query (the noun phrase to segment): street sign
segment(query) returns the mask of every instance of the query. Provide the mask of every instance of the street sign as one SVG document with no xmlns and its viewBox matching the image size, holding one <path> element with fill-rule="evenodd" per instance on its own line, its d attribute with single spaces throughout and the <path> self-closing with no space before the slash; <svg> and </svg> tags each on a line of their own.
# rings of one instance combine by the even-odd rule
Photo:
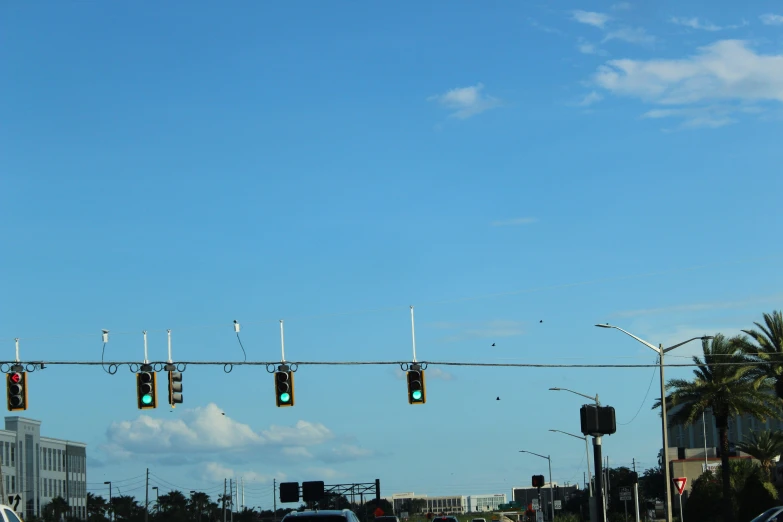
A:
<svg viewBox="0 0 783 522">
<path fill-rule="evenodd" d="M 677 477 L 679 478 L 674 478 L 672 479 L 674 484 L 677 489 L 679 494 L 682 495 L 683 492 L 687 481 L 687 478 L 683 477 Z"/>
<path fill-rule="evenodd" d="M 405 519 L 409 518 L 409 516 L 408 512 L 401 512 L 400 515 L 401 518 Z"/>
<path fill-rule="evenodd" d="M 560 510 L 562 509 L 561 505 L 561 501 L 559 500 L 555 500 L 554 503 L 554 509 L 556 510 Z"/>
<path fill-rule="evenodd" d="M 539 509 L 539 500 L 537 499 L 532 499 L 532 506 L 534 511 L 538 511 Z"/>
<path fill-rule="evenodd" d="M 632 492 L 630 487 L 621 487 L 620 490 L 620 496 L 619 498 L 621 501 L 632 500 Z"/>
</svg>

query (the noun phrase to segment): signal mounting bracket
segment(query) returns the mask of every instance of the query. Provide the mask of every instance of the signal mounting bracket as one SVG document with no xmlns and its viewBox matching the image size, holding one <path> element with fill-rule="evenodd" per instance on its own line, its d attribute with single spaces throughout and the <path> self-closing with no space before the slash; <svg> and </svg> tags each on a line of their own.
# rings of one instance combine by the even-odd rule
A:
<svg viewBox="0 0 783 522">
<path fill-rule="evenodd" d="M 140 371 L 145 372 L 151 372 L 153 369 L 152 365 L 151 365 L 147 363 L 144 363 L 140 365 Z"/>
<path fill-rule="evenodd" d="M 167 371 L 177 371 L 177 367 L 176 364 L 172 363 L 168 363 L 164 366 L 164 370 Z"/>
<path fill-rule="evenodd" d="M 21 364 L 17 363 L 13 365 L 12 365 L 10 369 L 11 372 L 23 372 L 24 370 L 24 366 Z"/>
</svg>

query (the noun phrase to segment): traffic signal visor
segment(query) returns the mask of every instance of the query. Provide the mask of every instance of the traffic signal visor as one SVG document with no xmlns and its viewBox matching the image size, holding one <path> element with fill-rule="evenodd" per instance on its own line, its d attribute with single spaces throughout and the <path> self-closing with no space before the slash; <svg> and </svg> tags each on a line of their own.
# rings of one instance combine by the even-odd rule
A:
<svg viewBox="0 0 783 522">
<path fill-rule="evenodd" d="M 26 383 L 26 372 L 12 372 L 7 374 L 7 409 L 10 411 L 22 411 L 27 410 L 28 404 L 28 397 Z"/>
<path fill-rule="evenodd" d="M 275 383 L 276 403 L 277 407 L 289 407 L 294 405 L 294 373 L 291 371 L 279 371 L 275 373 Z"/>
<path fill-rule="evenodd" d="M 156 372 L 139 372 L 136 374 L 137 384 L 137 400 L 139 409 L 153 409 L 157 407 L 156 388 Z"/>
<path fill-rule="evenodd" d="M 410 370 L 407 372 L 408 394 L 408 398 L 409 404 L 424 404 L 426 401 L 426 396 L 425 375 L 424 370 Z"/>
</svg>

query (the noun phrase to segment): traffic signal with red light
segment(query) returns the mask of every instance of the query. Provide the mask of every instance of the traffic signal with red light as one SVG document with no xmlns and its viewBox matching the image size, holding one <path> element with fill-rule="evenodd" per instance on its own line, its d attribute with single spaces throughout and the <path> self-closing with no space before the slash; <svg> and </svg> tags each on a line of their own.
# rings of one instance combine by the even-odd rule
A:
<svg viewBox="0 0 783 522">
<path fill-rule="evenodd" d="M 183 403 L 183 397 L 182 392 L 183 388 L 182 381 L 182 373 L 177 371 L 168 371 L 168 381 L 169 385 L 168 400 L 172 408 L 177 404 Z"/>
<path fill-rule="evenodd" d="M 425 373 L 419 365 L 411 365 L 411 368 L 406 372 L 408 391 L 408 400 L 409 404 L 422 404 L 426 403 L 426 396 Z"/>
<path fill-rule="evenodd" d="M 533 475 L 532 478 L 532 487 L 539 488 L 543 488 L 545 483 L 544 479 L 544 475 Z"/>
<path fill-rule="evenodd" d="M 136 372 L 137 390 L 137 397 L 138 409 L 153 409 L 157 407 L 156 384 L 156 374 L 153 370 Z"/>
<path fill-rule="evenodd" d="M 281 365 L 275 373 L 275 387 L 276 403 L 277 407 L 289 407 L 294 405 L 294 372 L 290 371 L 287 365 Z"/>
<path fill-rule="evenodd" d="M 11 372 L 7 374 L 7 409 L 10 411 L 23 411 L 28 409 L 28 396 L 26 384 L 26 372 Z"/>
</svg>

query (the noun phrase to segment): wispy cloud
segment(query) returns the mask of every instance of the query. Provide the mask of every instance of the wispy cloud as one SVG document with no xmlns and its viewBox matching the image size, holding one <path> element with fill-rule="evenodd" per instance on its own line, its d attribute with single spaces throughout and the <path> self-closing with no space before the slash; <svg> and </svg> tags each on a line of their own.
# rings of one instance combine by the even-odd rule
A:
<svg viewBox="0 0 783 522">
<path fill-rule="evenodd" d="M 700 48 L 696 54 L 682 59 L 612 60 L 599 67 L 591 79 L 595 85 L 618 96 L 634 97 L 648 103 L 666 106 L 666 110 L 646 112 L 646 118 L 677 117 L 687 118 L 696 115 L 699 119 L 707 113 L 711 114 L 708 126 L 719 126 L 730 122 L 727 118 L 728 113 L 758 112 L 759 107 L 748 107 L 748 104 L 783 100 L 783 54 L 773 55 L 758 54 L 750 48 L 746 42 L 739 40 L 722 40 Z M 683 111 L 681 106 L 715 106 L 718 101 L 730 108 Z"/>
<path fill-rule="evenodd" d="M 583 97 L 579 104 L 581 106 L 586 107 L 598 102 L 603 99 L 603 96 L 595 91 L 592 91 Z"/>
<path fill-rule="evenodd" d="M 783 15 L 774 14 L 768 13 L 769 14 L 764 14 L 759 17 L 761 21 L 764 25 L 783 25 Z"/>
<path fill-rule="evenodd" d="M 765 304 L 775 304 L 783 301 L 783 294 L 775 294 L 767 296 L 756 296 L 742 300 L 728 301 L 720 301 L 674 305 L 665 307 L 620 311 L 611 315 L 614 317 L 636 317 L 657 314 L 672 314 L 686 312 L 695 312 L 707 310 L 724 309 L 738 309 L 754 307 Z"/>
<path fill-rule="evenodd" d="M 577 44 L 577 48 L 582 54 L 597 55 L 604 55 L 608 54 L 606 51 L 598 47 L 593 43 L 587 41 L 583 39 L 580 39 Z"/>
<path fill-rule="evenodd" d="M 636 28 L 626 27 L 621 27 L 606 34 L 603 40 L 604 43 L 614 40 L 620 40 L 630 43 L 646 45 L 654 43 L 657 39 L 653 36 L 648 34 L 645 29 L 640 27 Z"/>
<path fill-rule="evenodd" d="M 593 26 L 598 28 L 603 29 L 607 22 L 609 22 L 612 18 L 608 15 L 603 13 L 579 10 L 571 11 L 572 19 L 580 23 Z"/>
<path fill-rule="evenodd" d="M 671 109 L 653 109 L 642 115 L 643 118 L 655 119 L 668 118 L 674 117 L 682 119 L 681 129 L 696 128 L 716 128 L 735 123 L 739 120 L 735 117 L 740 114 L 756 114 L 764 111 L 763 109 L 754 106 L 740 107 L 735 107 L 723 105 L 713 105 L 704 107 L 695 107 Z"/>
<path fill-rule="evenodd" d="M 611 7 L 612 10 L 627 10 L 631 9 L 632 5 L 628 2 L 620 2 L 613 4 Z"/>
<path fill-rule="evenodd" d="M 670 22 L 674 24 L 698 30 L 701 30 L 713 32 L 725 30 L 736 29 L 747 25 L 749 24 L 745 21 L 739 24 L 720 26 L 708 21 L 703 21 L 696 17 L 689 18 L 681 17 L 671 17 Z"/>
<path fill-rule="evenodd" d="M 432 327 L 444 330 L 450 330 L 455 332 L 441 339 L 446 342 L 456 342 L 468 340 L 483 339 L 499 339 L 524 335 L 525 331 L 522 322 L 513 320 L 497 320 L 478 322 L 450 323 L 450 322 L 430 324 Z"/>
<path fill-rule="evenodd" d="M 460 119 L 465 119 L 501 105 L 501 101 L 497 98 L 482 93 L 484 86 L 481 82 L 473 86 L 454 88 L 442 94 L 428 97 L 428 101 L 433 101 L 453 111 L 450 116 Z"/>
<path fill-rule="evenodd" d="M 490 225 L 494 227 L 513 226 L 527 225 L 530 224 L 535 223 L 539 220 L 533 217 L 522 217 L 510 219 L 493 221 Z"/>
<path fill-rule="evenodd" d="M 552 34 L 556 34 L 560 36 L 565 36 L 565 34 L 562 30 L 555 28 L 542 24 L 535 19 L 531 18 L 526 19 L 530 25 L 535 28 L 544 32 Z"/>
</svg>

